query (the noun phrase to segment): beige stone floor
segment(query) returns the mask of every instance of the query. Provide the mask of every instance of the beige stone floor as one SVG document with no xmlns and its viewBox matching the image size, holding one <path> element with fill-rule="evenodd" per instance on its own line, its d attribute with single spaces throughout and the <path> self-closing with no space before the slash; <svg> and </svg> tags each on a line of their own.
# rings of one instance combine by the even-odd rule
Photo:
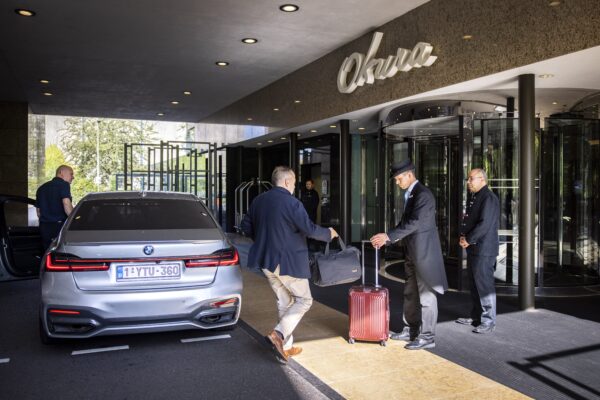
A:
<svg viewBox="0 0 600 400">
<path fill-rule="evenodd" d="M 301 365 L 347 399 L 469 399 L 485 393 L 486 400 L 507 399 L 527 399 L 525 395 L 427 351 L 410 351 L 403 348 L 404 342 L 389 341 L 387 346 L 383 347 L 376 343 L 356 343 L 352 345 L 347 343 L 348 316 L 317 302 L 313 302 L 311 310 L 307 313 L 294 333 L 295 343 L 305 350 L 294 359 Z M 265 279 L 259 275 L 244 270 L 244 288 L 241 318 L 262 335 L 272 330 L 276 323 L 277 312 L 274 295 Z"/>
</svg>

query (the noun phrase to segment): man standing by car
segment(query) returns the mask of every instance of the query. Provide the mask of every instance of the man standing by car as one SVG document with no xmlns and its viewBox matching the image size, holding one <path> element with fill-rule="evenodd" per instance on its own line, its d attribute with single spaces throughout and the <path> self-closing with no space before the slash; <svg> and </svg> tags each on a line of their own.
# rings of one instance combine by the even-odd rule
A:
<svg viewBox="0 0 600 400">
<path fill-rule="evenodd" d="M 40 233 L 44 249 L 48 248 L 52 241 L 58 234 L 64 222 L 73 209 L 70 185 L 74 178 L 74 173 L 72 168 L 66 165 L 62 165 L 57 168 L 55 178 L 39 187 L 36 193 L 36 210 L 39 220 Z"/>
<path fill-rule="evenodd" d="M 438 314 L 436 293 L 443 294 L 448 287 L 441 247 L 436 224 L 436 214 L 435 199 L 431 191 L 417 180 L 414 166 L 409 159 L 392 165 L 392 177 L 400 188 L 405 191 L 404 211 L 401 220 L 397 226 L 386 233 L 380 233 L 373 236 L 370 241 L 374 247 L 379 248 L 387 244 L 395 243 L 402 239 L 406 249 L 406 260 L 405 264 L 406 280 L 404 291 L 403 316 L 405 327 L 401 333 L 391 333 L 390 339 L 409 341 L 405 348 L 411 350 L 435 348 L 434 337 Z"/>
<path fill-rule="evenodd" d="M 253 238 L 254 242 L 249 252 L 248 268 L 261 268 L 277 298 L 279 317 L 278 324 L 270 334 L 265 337 L 280 361 L 287 362 L 288 357 L 301 353 L 301 347 L 293 347 L 293 331 L 303 316 L 311 308 L 312 300 L 308 279 L 311 275 L 306 242 L 307 237 L 327 242 L 338 236 L 336 231 L 331 228 L 327 229 L 314 224 L 309 218 L 301 202 L 293 196 L 296 180 L 294 171 L 288 167 L 280 166 L 275 168 L 272 174 L 273 188 L 255 198 L 241 224 L 241 228 L 244 234 Z"/>
<path fill-rule="evenodd" d="M 459 245 L 467 250 L 467 266 L 469 271 L 471 287 L 472 309 L 470 318 L 457 318 L 456 323 L 475 326 L 472 332 L 481 334 L 490 333 L 495 329 L 496 321 L 496 299 L 494 274 L 499 247 L 498 231 L 499 223 L 499 201 L 497 197 L 487 186 L 487 175 L 483 169 L 472 169 L 469 174 L 467 185 L 471 195 L 463 220 Z"/>
</svg>

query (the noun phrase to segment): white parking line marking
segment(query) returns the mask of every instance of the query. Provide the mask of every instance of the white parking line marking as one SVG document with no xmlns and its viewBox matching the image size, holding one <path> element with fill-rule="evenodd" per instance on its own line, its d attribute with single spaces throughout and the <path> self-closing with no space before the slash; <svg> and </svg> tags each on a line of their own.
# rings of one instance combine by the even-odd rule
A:
<svg viewBox="0 0 600 400">
<path fill-rule="evenodd" d="M 221 335 L 206 337 L 202 337 L 185 339 L 181 339 L 181 343 L 186 343 L 202 341 L 225 339 L 231 338 L 231 335 L 227 334 L 223 335 Z"/>
<path fill-rule="evenodd" d="M 70 354 L 73 355 L 73 356 L 87 354 L 105 352 L 123 350 L 129 350 L 129 346 L 127 345 L 123 345 L 125 346 L 119 346 L 100 348 L 84 350 L 80 350 L 74 351 Z"/>
<path fill-rule="evenodd" d="M 8 363 L 10 362 L 10 358 L 4 358 L 0 359 L 0 364 Z"/>
</svg>

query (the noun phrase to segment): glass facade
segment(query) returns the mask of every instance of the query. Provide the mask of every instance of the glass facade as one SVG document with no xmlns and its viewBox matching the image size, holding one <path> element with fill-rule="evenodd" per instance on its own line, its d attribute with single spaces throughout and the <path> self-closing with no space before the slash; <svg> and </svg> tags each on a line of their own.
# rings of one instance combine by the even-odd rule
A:
<svg viewBox="0 0 600 400">
<path fill-rule="evenodd" d="M 542 173 L 543 189 L 542 193 L 543 249 L 543 284 L 549 286 L 591 285 L 599 283 L 600 255 L 599 241 L 600 233 L 600 121 L 585 119 L 547 119 L 542 137 Z"/>
</svg>

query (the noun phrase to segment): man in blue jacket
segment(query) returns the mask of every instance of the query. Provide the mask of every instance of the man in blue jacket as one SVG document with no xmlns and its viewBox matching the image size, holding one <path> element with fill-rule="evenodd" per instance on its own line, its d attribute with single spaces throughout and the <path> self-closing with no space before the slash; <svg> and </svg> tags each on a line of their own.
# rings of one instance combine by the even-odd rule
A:
<svg viewBox="0 0 600 400">
<path fill-rule="evenodd" d="M 255 198 L 241 224 L 241 228 L 244 234 L 254 239 L 248 258 L 248 268 L 261 268 L 276 295 L 279 314 L 279 322 L 272 332 L 265 337 L 280 361 L 287 362 L 288 358 L 301 352 L 301 348 L 293 346 L 293 331 L 303 316 L 311 308 L 312 300 L 308 279 L 311 275 L 306 241 L 307 237 L 327 242 L 338 236 L 336 231 L 332 228 L 327 229 L 314 224 L 310 219 L 301 201 L 293 196 L 296 180 L 294 171 L 288 167 L 280 166 L 274 169 L 272 176 L 273 188 Z"/>
<path fill-rule="evenodd" d="M 470 274 L 472 306 L 471 318 L 457 318 L 456 323 L 474 326 L 473 332 L 481 334 L 490 333 L 495 329 L 496 321 L 496 299 L 494 274 L 499 247 L 498 231 L 499 223 L 499 201 L 497 197 L 487 186 L 487 175 L 483 169 L 472 169 L 467 180 L 468 189 L 472 193 L 464 216 L 459 243 L 467 252 L 467 266 Z"/>
</svg>

